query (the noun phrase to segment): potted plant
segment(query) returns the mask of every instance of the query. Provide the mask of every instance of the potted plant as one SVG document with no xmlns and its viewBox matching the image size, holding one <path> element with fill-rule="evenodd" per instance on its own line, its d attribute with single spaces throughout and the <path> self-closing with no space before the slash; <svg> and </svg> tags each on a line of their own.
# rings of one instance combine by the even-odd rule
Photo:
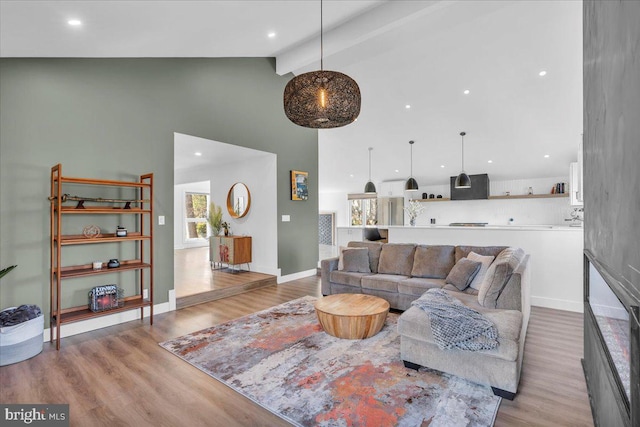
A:
<svg viewBox="0 0 640 427">
<path fill-rule="evenodd" d="M 222 207 L 217 205 L 213 202 L 211 202 L 208 217 L 207 219 L 211 228 L 213 236 L 218 236 L 221 230 L 223 221 L 222 220 Z"/>
<path fill-rule="evenodd" d="M 415 226 L 415 221 L 418 216 L 424 211 L 424 206 L 419 202 L 415 200 L 410 200 L 408 206 L 403 208 L 407 213 L 409 217 L 410 223 L 411 226 Z"/>
</svg>

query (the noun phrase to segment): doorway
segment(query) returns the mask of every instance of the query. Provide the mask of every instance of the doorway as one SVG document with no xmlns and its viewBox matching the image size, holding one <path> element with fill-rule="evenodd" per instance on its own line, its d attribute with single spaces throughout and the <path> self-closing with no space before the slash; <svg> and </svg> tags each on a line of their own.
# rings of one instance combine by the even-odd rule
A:
<svg viewBox="0 0 640 427">
<path fill-rule="evenodd" d="M 275 154 L 183 134 L 174 133 L 174 286 L 178 308 L 229 296 L 259 287 L 275 285 L 279 271 L 277 267 L 277 221 L 276 158 Z M 213 234 L 207 220 L 210 203 L 222 207 L 223 221 L 228 223 L 231 236 L 251 236 L 251 262 L 231 271 L 225 268 L 215 269 L 211 266 L 209 237 Z M 249 190 L 251 199 L 250 210 L 243 218 L 236 218 L 227 209 L 227 197 L 231 188 L 238 182 L 244 183 Z"/>
</svg>

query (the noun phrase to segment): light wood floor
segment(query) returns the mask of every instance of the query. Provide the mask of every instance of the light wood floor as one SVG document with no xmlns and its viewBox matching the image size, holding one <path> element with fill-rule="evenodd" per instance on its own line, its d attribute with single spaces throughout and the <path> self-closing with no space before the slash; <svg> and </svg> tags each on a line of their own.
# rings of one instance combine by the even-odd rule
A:
<svg viewBox="0 0 640 427">
<path fill-rule="evenodd" d="M 5 403 L 70 403 L 71 425 L 80 426 L 285 426 L 289 424 L 159 347 L 156 343 L 307 295 L 319 296 L 319 278 L 311 277 L 284 284 L 256 290 L 240 295 L 158 315 L 150 327 L 147 321 L 135 321 L 63 339 L 60 352 L 46 342 L 44 352 L 33 359 L 0 368 L 0 402 Z M 495 426 L 593 426 L 580 360 L 582 353 L 582 316 L 578 314 L 534 307 L 528 332 L 523 371 L 518 395 L 513 402 L 502 400 Z"/>
<path fill-rule="evenodd" d="M 240 267 L 232 272 L 227 268 L 212 270 L 209 260 L 209 247 L 174 250 L 174 283 L 178 309 L 243 293 L 247 291 L 277 284 L 276 276 L 246 270 L 246 264 L 241 271 Z"/>
</svg>

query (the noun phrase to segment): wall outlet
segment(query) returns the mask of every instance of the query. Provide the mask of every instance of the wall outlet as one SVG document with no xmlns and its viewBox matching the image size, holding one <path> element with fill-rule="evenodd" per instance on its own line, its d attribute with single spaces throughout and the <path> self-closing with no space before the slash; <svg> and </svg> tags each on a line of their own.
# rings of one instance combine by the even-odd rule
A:
<svg viewBox="0 0 640 427">
<path fill-rule="evenodd" d="M 148 289 L 143 289 L 143 299 L 147 299 L 149 298 L 149 294 Z"/>
</svg>

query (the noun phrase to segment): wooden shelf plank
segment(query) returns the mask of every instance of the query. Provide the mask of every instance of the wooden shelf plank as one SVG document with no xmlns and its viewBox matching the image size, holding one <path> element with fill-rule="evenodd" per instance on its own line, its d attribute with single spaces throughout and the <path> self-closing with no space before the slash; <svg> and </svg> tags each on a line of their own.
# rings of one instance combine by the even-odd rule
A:
<svg viewBox="0 0 640 427">
<path fill-rule="evenodd" d="M 489 196 L 488 200 L 509 199 L 526 199 L 549 198 L 556 198 L 569 197 L 569 193 L 563 193 L 561 194 L 545 194 L 523 195 L 512 195 L 508 196 L 504 195 L 498 196 Z M 442 198 L 438 199 L 434 198 L 432 199 L 412 199 L 413 201 L 424 202 L 434 202 L 451 201 L 451 198 Z M 482 200 L 481 198 L 477 200 Z"/>
<path fill-rule="evenodd" d="M 57 182 L 59 178 L 61 183 L 70 183 L 90 185 L 120 186 L 144 188 L 151 187 L 150 183 L 135 182 L 127 181 L 110 180 L 94 179 L 83 178 L 65 177 L 60 177 L 52 181 Z"/>
<path fill-rule="evenodd" d="M 114 233 L 107 233 L 95 238 L 88 238 L 83 235 L 63 235 L 61 238 L 61 245 L 89 244 L 113 242 L 132 241 L 148 240 L 152 237 L 146 235 L 142 235 L 138 232 L 131 232 L 125 237 L 116 237 Z"/>
<path fill-rule="evenodd" d="M 91 265 L 82 265 L 63 267 L 61 270 L 61 279 L 70 278 L 81 277 L 119 272 L 124 271 L 137 270 L 151 267 L 149 263 L 144 263 L 139 260 L 129 260 L 125 261 L 122 261 L 120 267 L 114 268 L 108 268 L 104 262 L 101 270 L 94 270 Z"/>
<path fill-rule="evenodd" d="M 504 195 L 498 196 L 489 196 L 489 199 L 525 199 L 548 198 L 556 198 L 569 197 L 569 193 L 563 193 L 559 194 L 545 194 L 523 195 L 512 195 L 508 196 Z"/>
<path fill-rule="evenodd" d="M 64 309 L 61 315 L 61 324 L 70 323 L 74 322 L 107 315 L 139 308 L 150 306 L 151 302 L 138 297 L 138 298 L 126 300 L 123 307 L 108 310 L 100 312 L 93 312 L 88 308 L 88 304 L 85 306 L 81 306 Z M 52 318 L 56 317 L 58 313 L 53 313 Z"/>
<path fill-rule="evenodd" d="M 88 206 L 80 209 L 73 207 L 62 207 L 61 213 L 66 214 L 148 214 L 152 211 L 148 209 L 133 208 L 127 209 L 120 207 L 106 207 Z"/>
<path fill-rule="evenodd" d="M 448 198 L 434 198 L 430 199 L 414 199 L 411 201 L 426 202 L 436 202 L 449 201 L 452 199 Z"/>
</svg>

